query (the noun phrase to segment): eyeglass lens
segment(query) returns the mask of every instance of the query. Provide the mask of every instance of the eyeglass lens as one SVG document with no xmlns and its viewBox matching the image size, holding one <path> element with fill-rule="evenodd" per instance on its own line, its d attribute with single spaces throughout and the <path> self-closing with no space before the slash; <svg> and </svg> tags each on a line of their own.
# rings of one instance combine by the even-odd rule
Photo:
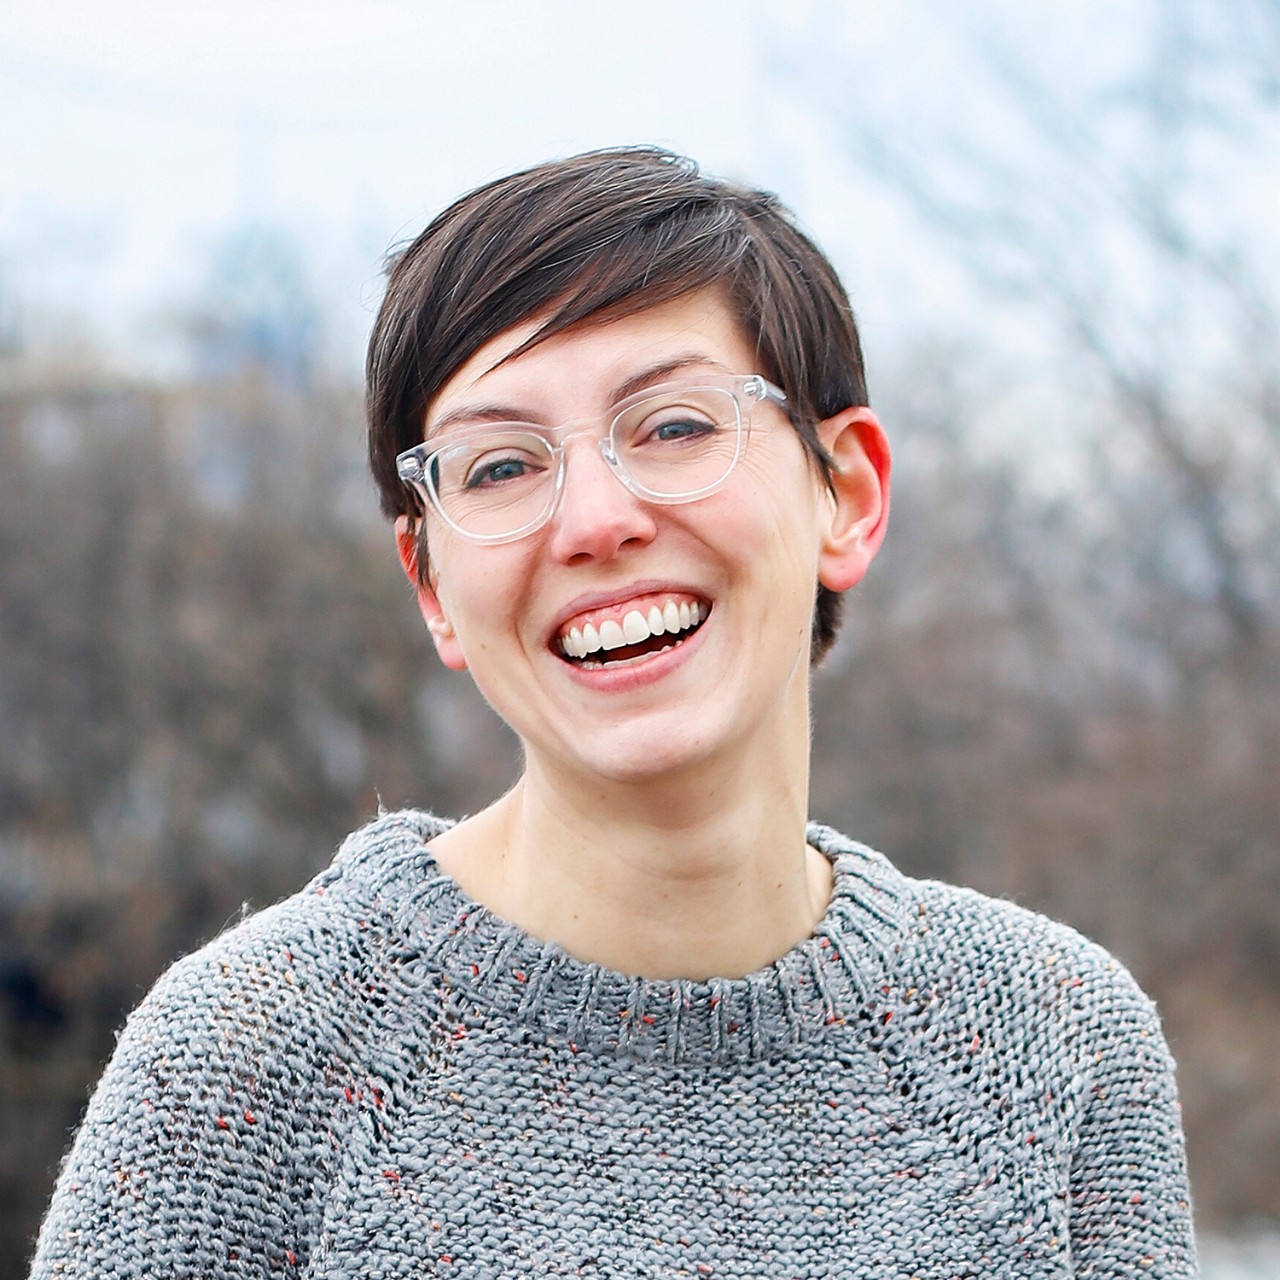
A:
<svg viewBox="0 0 1280 1280">
<path fill-rule="evenodd" d="M 694 498 L 714 488 L 728 476 L 741 449 L 741 416 L 733 393 L 721 387 L 671 389 L 628 406 L 613 422 L 606 457 L 625 483 L 640 494 L 663 500 Z M 458 528 L 481 537 L 498 537 L 535 525 L 551 511 L 558 491 L 559 449 L 537 430 L 506 427 L 467 438 L 434 454 L 428 479 L 444 514 Z"/>
</svg>

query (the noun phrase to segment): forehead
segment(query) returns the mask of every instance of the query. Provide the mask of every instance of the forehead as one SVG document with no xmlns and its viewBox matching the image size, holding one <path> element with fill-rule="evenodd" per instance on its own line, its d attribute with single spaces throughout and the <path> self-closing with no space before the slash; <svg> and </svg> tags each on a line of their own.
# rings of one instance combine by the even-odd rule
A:
<svg viewBox="0 0 1280 1280">
<path fill-rule="evenodd" d="M 755 345 L 746 334 L 721 290 L 700 291 L 619 317 L 585 321 L 520 349 L 537 335 L 552 313 L 540 314 L 501 333 L 478 348 L 444 384 L 427 409 L 427 425 L 473 401 L 491 402 L 495 396 L 540 402 L 545 398 L 569 396 L 576 402 L 612 402 L 621 389 L 651 368 L 660 381 L 665 370 L 678 379 L 682 368 L 703 368 L 733 373 L 755 373 Z"/>
</svg>

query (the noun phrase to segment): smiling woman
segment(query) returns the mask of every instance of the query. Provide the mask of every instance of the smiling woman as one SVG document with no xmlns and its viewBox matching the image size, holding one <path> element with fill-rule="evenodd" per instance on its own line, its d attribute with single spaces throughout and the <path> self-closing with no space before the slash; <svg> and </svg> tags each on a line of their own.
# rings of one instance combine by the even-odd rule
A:
<svg viewBox="0 0 1280 1280">
<path fill-rule="evenodd" d="M 905 1276 L 1191 1276 L 1196 1268 L 1172 1066 L 1152 1007 L 1113 959 L 1061 925 L 969 892 L 906 878 L 879 854 L 808 820 L 810 669 L 835 639 L 841 595 L 862 578 L 882 542 L 888 510 L 890 450 L 866 399 L 857 329 L 832 268 L 771 196 L 703 177 L 691 163 L 657 150 L 612 150 L 548 164 L 465 195 L 395 259 L 368 359 L 370 455 L 404 568 L 441 661 L 469 675 L 522 741 L 525 768 L 506 796 L 456 824 L 419 811 L 385 814 L 347 840 L 332 867 L 299 894 L 238 926 L 169 971 L 130 1021 L 66 1163 L 40 1241 L 35 1276 Z"/>
</svg>

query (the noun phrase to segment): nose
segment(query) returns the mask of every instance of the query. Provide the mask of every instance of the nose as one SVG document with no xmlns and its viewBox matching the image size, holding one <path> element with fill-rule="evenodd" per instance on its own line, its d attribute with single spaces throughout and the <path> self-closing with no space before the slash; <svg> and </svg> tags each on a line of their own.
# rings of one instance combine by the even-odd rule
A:
<svg viewBox="0 0 1280 1280">
<path fill-rule="evenodd" d="M 557 560 L 567 564 L 583 559 L 608 560 L 629 544 L 644 545 L 655 537 L 656 529 L 652 508 L 629 491 L 612 470 L 604 455 L 604 442 L 584 436 L 565 442 L 564 483 L 558 507 L 552 518 L 550 548 Z"/>
</svg>

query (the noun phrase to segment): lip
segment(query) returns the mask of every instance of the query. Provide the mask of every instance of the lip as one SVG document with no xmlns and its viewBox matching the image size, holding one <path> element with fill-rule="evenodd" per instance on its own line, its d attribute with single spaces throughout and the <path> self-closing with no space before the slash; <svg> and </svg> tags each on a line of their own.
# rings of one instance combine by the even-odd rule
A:
<svg viewBox="0 0 1280 1280">
<path fill-rule="evenodd" d="M 688 596 L 706 604 L 714 604 L 713 598 L 704 591 L 690 585 L 660 580 L 631 583 L 610 592 L 586 593 L 574 599 L 558 614 L 545 635 L 544 644 L 555 653 L 561 634 L 573 620 L 587 613 L 604 610 L 616 610 L 636 600 L 657 595 Z"/>
<path fill-rule="evenodd" d="M 559 669 L 581 688 L 598 693 L 618 694 L 645 688 L 666 677 L 692 658 L 700 647 L 709 629 L 705 622 L 675 645 L 631 664 L 616 666 L 605 665 L 590 667 L 558 660 Z"/>
</svg>

